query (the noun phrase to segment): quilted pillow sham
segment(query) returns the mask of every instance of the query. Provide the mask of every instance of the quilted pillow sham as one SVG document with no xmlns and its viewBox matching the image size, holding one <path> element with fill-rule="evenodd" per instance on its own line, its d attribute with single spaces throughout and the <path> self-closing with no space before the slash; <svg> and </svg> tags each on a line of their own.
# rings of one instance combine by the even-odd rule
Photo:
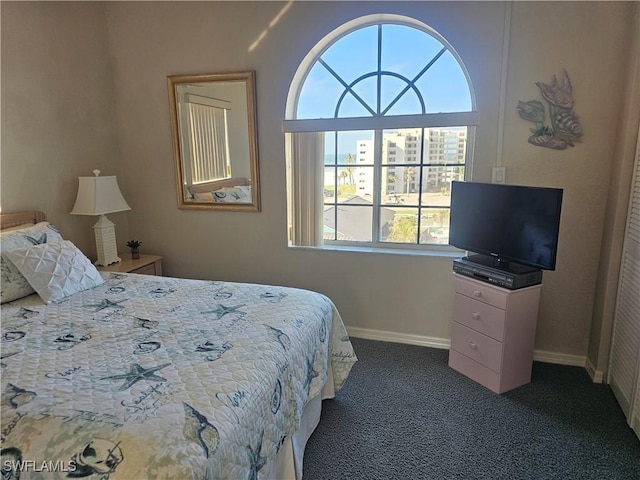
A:
<svg viewBox="0 0 640 480">
<path fill-rule="evenodd" d="M 0 235 L 0 273 L 1 277 L 0 296 L 0 303 L 3 303 L 19 299 L 34 293 L 34 290 L 29 283 L 14 265 L 11 261 L 6 260 L 4 252 L 12 249 L 45 243 L 51 241 L 62 241 L 62 237 L 54 225 L 47 222 L 41 222 L 34 225 L 28 226 L 18 229 L 13 228 L 8 231 L 3 231 Z"/>
<path fill-rule="evenodd" d="M 224 187 L 211 192 L 213 196 L 213 201 L 217 203 L 252 203 L 251 190 L 251 186 L 236 186 L 234 187 Z"/>
<path fill-rule="evenodd" d="M 0 251 L 4 251 L 16 248 L 45 243 L 53 239 L 63 240 L 63 238 L 54 225 L 48 222 L 40 222 L 35 225 L 30 226 L 17 230 L 4 231 L 0 233 Z"/>
<path fill-rule="evenodd" d="M 27 280 L 31 286 L 46 303 L 59 301 L 75 293 L 101 285 L 104 281 L 99 272 L 86 256 L 69 240 L 41 244 L 10 250 L 4 253 L 7 257 Z"/>
</svg>

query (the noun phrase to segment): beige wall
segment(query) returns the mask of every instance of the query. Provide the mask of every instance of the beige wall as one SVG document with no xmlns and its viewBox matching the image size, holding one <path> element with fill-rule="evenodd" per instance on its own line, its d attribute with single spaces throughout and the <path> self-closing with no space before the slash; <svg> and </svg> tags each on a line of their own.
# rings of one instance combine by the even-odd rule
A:
<svg viewBox="0 0 640 480">
<path fill-rule="evenodd" d="M 480 114 L 473 179 L 487 181 L 497 158 L 502 158 L 509 183 L 554 186 L 566 189 L 557 270 L 545 273 L 536 349 L 584 357 L 587 353 L 596 284 L 597 262 L 605 226 L 605 211 L 628 63 L 633 2 L 513 2 L 511 15 L 505 2 L 157 2 L 112 2 L 108 4 L 36 5 L 2 5 L 2 206 L 5 211 L 17 208 L 54 208 L 57 223 L 65 222 L 74 241 L 85 229 L 84 219 L 66 216 L 75 195 L 75 177 L 96 167 L 117 175 L 133 211 L 114 215 L 119 235 L 127 222 L 130 236 L 143 240 L 145 251 L 165 255 L 164 268 L 167 275 L 290 285 L 320 291 L 334 299 L 348 327 L 393 332 L 412 340 L 448 338 L 452 309 L 451 258 L 290 249 L 286 245 L 286 208 L 284 143 L 281 126 L 289 84 L 299 63 L 314 44 L 335 27 L 356 17 L 377 12 L 410 15 L 430 25 L 447 37 L 464 60 L 472 78 Z M 259 147 L 263 208 L 261 213 L 206 212 L 177 209 L 166 83 L 166 75 L 250 70 L 256 70 Z M 566 67 L 574 87 L 575 108 L 585 131 L 584 142 L 562 153 L 527 144 L 530 124 L 516 116 L 517 100 L 540 99 L 535 81 L 550 82 L 553 75 L 560 75 Z M 79 77 L 94 79 L 75 86 L 97 103 L 62 113 L 71 125 L 55 126 L 55 116 L 46 117 L 38 127 L 29 127 L 30 118 L 5 96 L 26 90 L 22 82 L 31 82 L 35 91 L 46 90 L 53 98 L 41 100 L 53 107 L 67 100 L 69 93 L 50 88 L 47 76 L 51 54 L 65 54 L 55 65 L 60 81 L 68 67 Z M 13 139 L 25 127 L 45 135 L 50 128 L 65 128 L 64 134 L 47 149 L 38 149 L 29 168 L 20 161 L 32 151 L 28 144 Z M 15 185 L 39 168 L 45 172 L 31 188 L 48 190 L 52 202 L 36 200 Z M 505 77 L 507 86 L 502 86 L 504 26 L 511 25 Z M 30 81 L 25 74 L 5 79 L 5 70 L 25 67 L 42 73 Z M 9 113 L 20 118 L 15 132 L 5 132 L 5 120 Z M 85 119 L 90 113 L 104 120 L 89 131 Z M 26 32 L 17 27 L 38 21 L 42 30 Z M 23 54 L 33 40 L 41 42 L 35 53 Z M 503 125 L 499 122 L 501 98 L 505 105 Z M 76 123 L 81 138 L 68 138 Z"/>
<path fill-rule="evenodd" d="M 286 239 L 285 146 L 281 127 L 289 85 L 301 60 L 316 43 L 332 29 L 356 17 L 381 11 L 414 16 L 433 26 L 454 43 L 460 55 L 468 59 L 467 66 L 473 78 L 484 120 L 476 142 L 480 159 L 495 158 L 504 4 L 451 2 L 444 10 L 439 3 L 375 2 L 224 2 L 220 3 L 196 2 L 185 6 L 184 2 L 136 3 L 116 2 L 108 6 L 110 47 L 114 65 L 120 144 L 124 163 L 135 165 L 143 177 L 127 177 L 127 190 L 133 192 L 132 201 L 139 206 L 130 215 L 132 231 L 146 242 L 147 248 L 165 255 L 166 272 L 170 275 L 292 285 L 319 291 L 333 299 L 349 327 L 398 332 L 409 335 L 449 338 L 452 309 L 451 258 L 287 249 Z M 256 69 L 258 133 L 262 194 L 262 213 L 243 213 L 184 211 L 176 209 L 173 164 L 165 82 L 166 75 L 231 71 Z M 400 284 L 404 291 L 393 291 Z"/>
<path fill-rule="evenodd" d="M 35 209 L 44 210 L 65 236 L 72 239 L 88 255 L 95 257 L 95 244 L 91 227 L 98 219 L 93 217 L 77 217 L 69 215 L 75 200 L 79 176 L 90 176 L 96 167 L 106 175 L 119 175 L 119 156 L 111 66 L 108 49 L 106 16 L 102 5 L 98 3 L 71 2 L 66 4 L 50 3 L 0 2 L 1 23 L 1 171 L 0 204 L 4 212 Z M 109 216 L 117 225 L 118 244 L 126 243 L 128 224 L 127 213 L 118 213 Z"/>
<path fill-rule="evenodd" d="M 629 73 L 623 95 L 625 99 L 618 122 L 615 147 L 612 158 L 613 171 L 610 179 L 603 237 L 596 288 L 588 353 L 589 369 L 604 376 L 607 372 L 618 282 L 624 237 L 633 172 L 633 161 L 640 136 L 640 3 L 636 2 L 633 22 L 635 26 L 630 44 Z"/>
<path fill-rule="evenodd" d="M 506 103 L 504 155 L 508 182 L 546 185 L 564 188 L 564 192 L 557 269 L 544 274 L 544 286 L 535 347 L 546 350 L 584 355 L 587 350 L 607 201 L 608 191 L 623 104 L 631 39 L 630 2 L 625 5 L 617 2 L 543 2 L 515 2 L 513 8 Z M 565 68 L 572 82 L 575 108 L 584 132 L 583 143 L 563 151 L 527 146 L 524 142 L 531 124 L 520 120 L 514 107 L 519 100 L 541 99 L 535 81 L 551 82 L 553 73 L 560 79 Z"/>
</svg>

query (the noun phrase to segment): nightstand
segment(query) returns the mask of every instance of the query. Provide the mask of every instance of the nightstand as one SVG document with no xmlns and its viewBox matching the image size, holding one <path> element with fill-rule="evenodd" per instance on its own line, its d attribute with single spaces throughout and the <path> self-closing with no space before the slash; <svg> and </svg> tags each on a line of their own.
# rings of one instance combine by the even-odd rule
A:
<svg viewBox="0 0 640 480">
<path fill-rule="evenodd" d="M 138 259 L 132 259 L 130 253 L 122 253 L 118 255 L 121 259 L 120 262 L 107 266 L 95 266 L 100 271 L 105 271 L 123 273 L 132 273 L 141 274 L 162 276 L 162 256 L 141 254 Z"/>
</svg>

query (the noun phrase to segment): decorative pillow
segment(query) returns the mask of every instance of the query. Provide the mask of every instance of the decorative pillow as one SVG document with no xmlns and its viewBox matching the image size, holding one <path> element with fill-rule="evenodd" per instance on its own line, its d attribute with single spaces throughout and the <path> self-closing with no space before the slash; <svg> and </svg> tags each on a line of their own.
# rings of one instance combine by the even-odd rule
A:
<svg viewBox="0 0 640 480">
<path fill-rule="evenodd" d="M 41 244 L 54 239 L 62 240 L 63 238 L 54 225 L 47 222 L 40 222 L 35 225 L 26 227 L 18 230 L 4 231 L 0 232 L 0 251 L 8 250 L 31 245 Z"/>
<path fill-rule="evenodd" d="M 213 195 L 211 192 L 205 192 L 203 193 L 195 193 L 193 194 L 194 198 L 196 201 L 207 202 L 214 202 Z"/>
<path fill-rule="evenodd" d="M 217 203 L 252 203 L 251 190 L 251 186 L 236 186 L 234 187 L 225 187 L 211 192 L 213 196 L 213 201 Z"/>
<path fill-rule="evenodd" d="M 70 241 L 65 241 L 40 244 L 2 252 L 18 269 L 32 287 L 46 303 L 58 301 L 80 291 L 86 290 L 102 284 L 104 280 L 96 268 L 84 254 Z"/>
<path fill-rule="evenodd" d="M 0 274 L 1 278 L 0 291 L 0 302 L 3 303 L 19 299 L 29 295 L 35 293 L 34 289 L 30 285 L 29 283 L 19 271 L 12 262 L 6 259 L 4 252 L 0 256 Z"/>
<path fill-rule="evenodd" d="M 14 229 L 5 230 L 0 233 L 0 273 L 1 280 L 0 287 L 0 304 L 18 299 L 34 293 L 34 289 L 30 286 L 28 282 L 11 262 L 6 260 L 4 252 L 12 249 L 54 241 L 62 241 L 62 237 L 54 225 L 47 222 L 41 222 L 35 225 Z"/>
</svg>

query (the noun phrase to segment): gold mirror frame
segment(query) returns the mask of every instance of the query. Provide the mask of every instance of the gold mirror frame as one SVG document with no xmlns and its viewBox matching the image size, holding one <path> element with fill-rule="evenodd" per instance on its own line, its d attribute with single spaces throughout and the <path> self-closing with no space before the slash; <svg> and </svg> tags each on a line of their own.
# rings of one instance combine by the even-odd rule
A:
<svg viewBox="0 0 640 480">
<path fill-rule="evenodd" d="M 167 77 L 167 81 L 175 163 L 178 208 L 183 209 L 240 211 L 260 211 L 260 194 L 257 140 L 255 79 L 255 71 L 190 75 L 173 75 Z M 193 94 L 193 90 L 204 91 L 206 88 L 216 92 L 216 98 L 207 97 L 206 102 L 219 102 L 221 106 L 218 110 L 224 119 L 224 131 L 225 141 L 219 142 L 211 139 L 220 133 L 208 134 L 202 126 L 200 130 L 206 138 L 202 143 L 213 144 L 224 149 L 225 165 L 218 165 L 219 171 L 224 172 L 220 178 L 211 173 L 208 179 L 196 181 L 188 171 L 193 164 L 185 162 L 185 157 L 192 151 L 195 135 L 183 135 L 184 114 L 181 121 L 180 113 L 186 110 L 182 97 L 190 94 L 194 98 L 205 98 Z M 225 96 L 231 92 L 231 88 L 238 90 L 243 84 L 246 95 L 238 94 L 236 103 Z M 232 162 L 239 167 L 240 174 L 233 174 Z M 229 142 L 229 133 L 242 140 Z M 227 118 L 232 118 L 231 124 L 232 128 L 227 128 Z M 238 197 L 242 201 L 230 201 Z M 239 129 L 232 126 L 240 125 Z"/>
</svg>

